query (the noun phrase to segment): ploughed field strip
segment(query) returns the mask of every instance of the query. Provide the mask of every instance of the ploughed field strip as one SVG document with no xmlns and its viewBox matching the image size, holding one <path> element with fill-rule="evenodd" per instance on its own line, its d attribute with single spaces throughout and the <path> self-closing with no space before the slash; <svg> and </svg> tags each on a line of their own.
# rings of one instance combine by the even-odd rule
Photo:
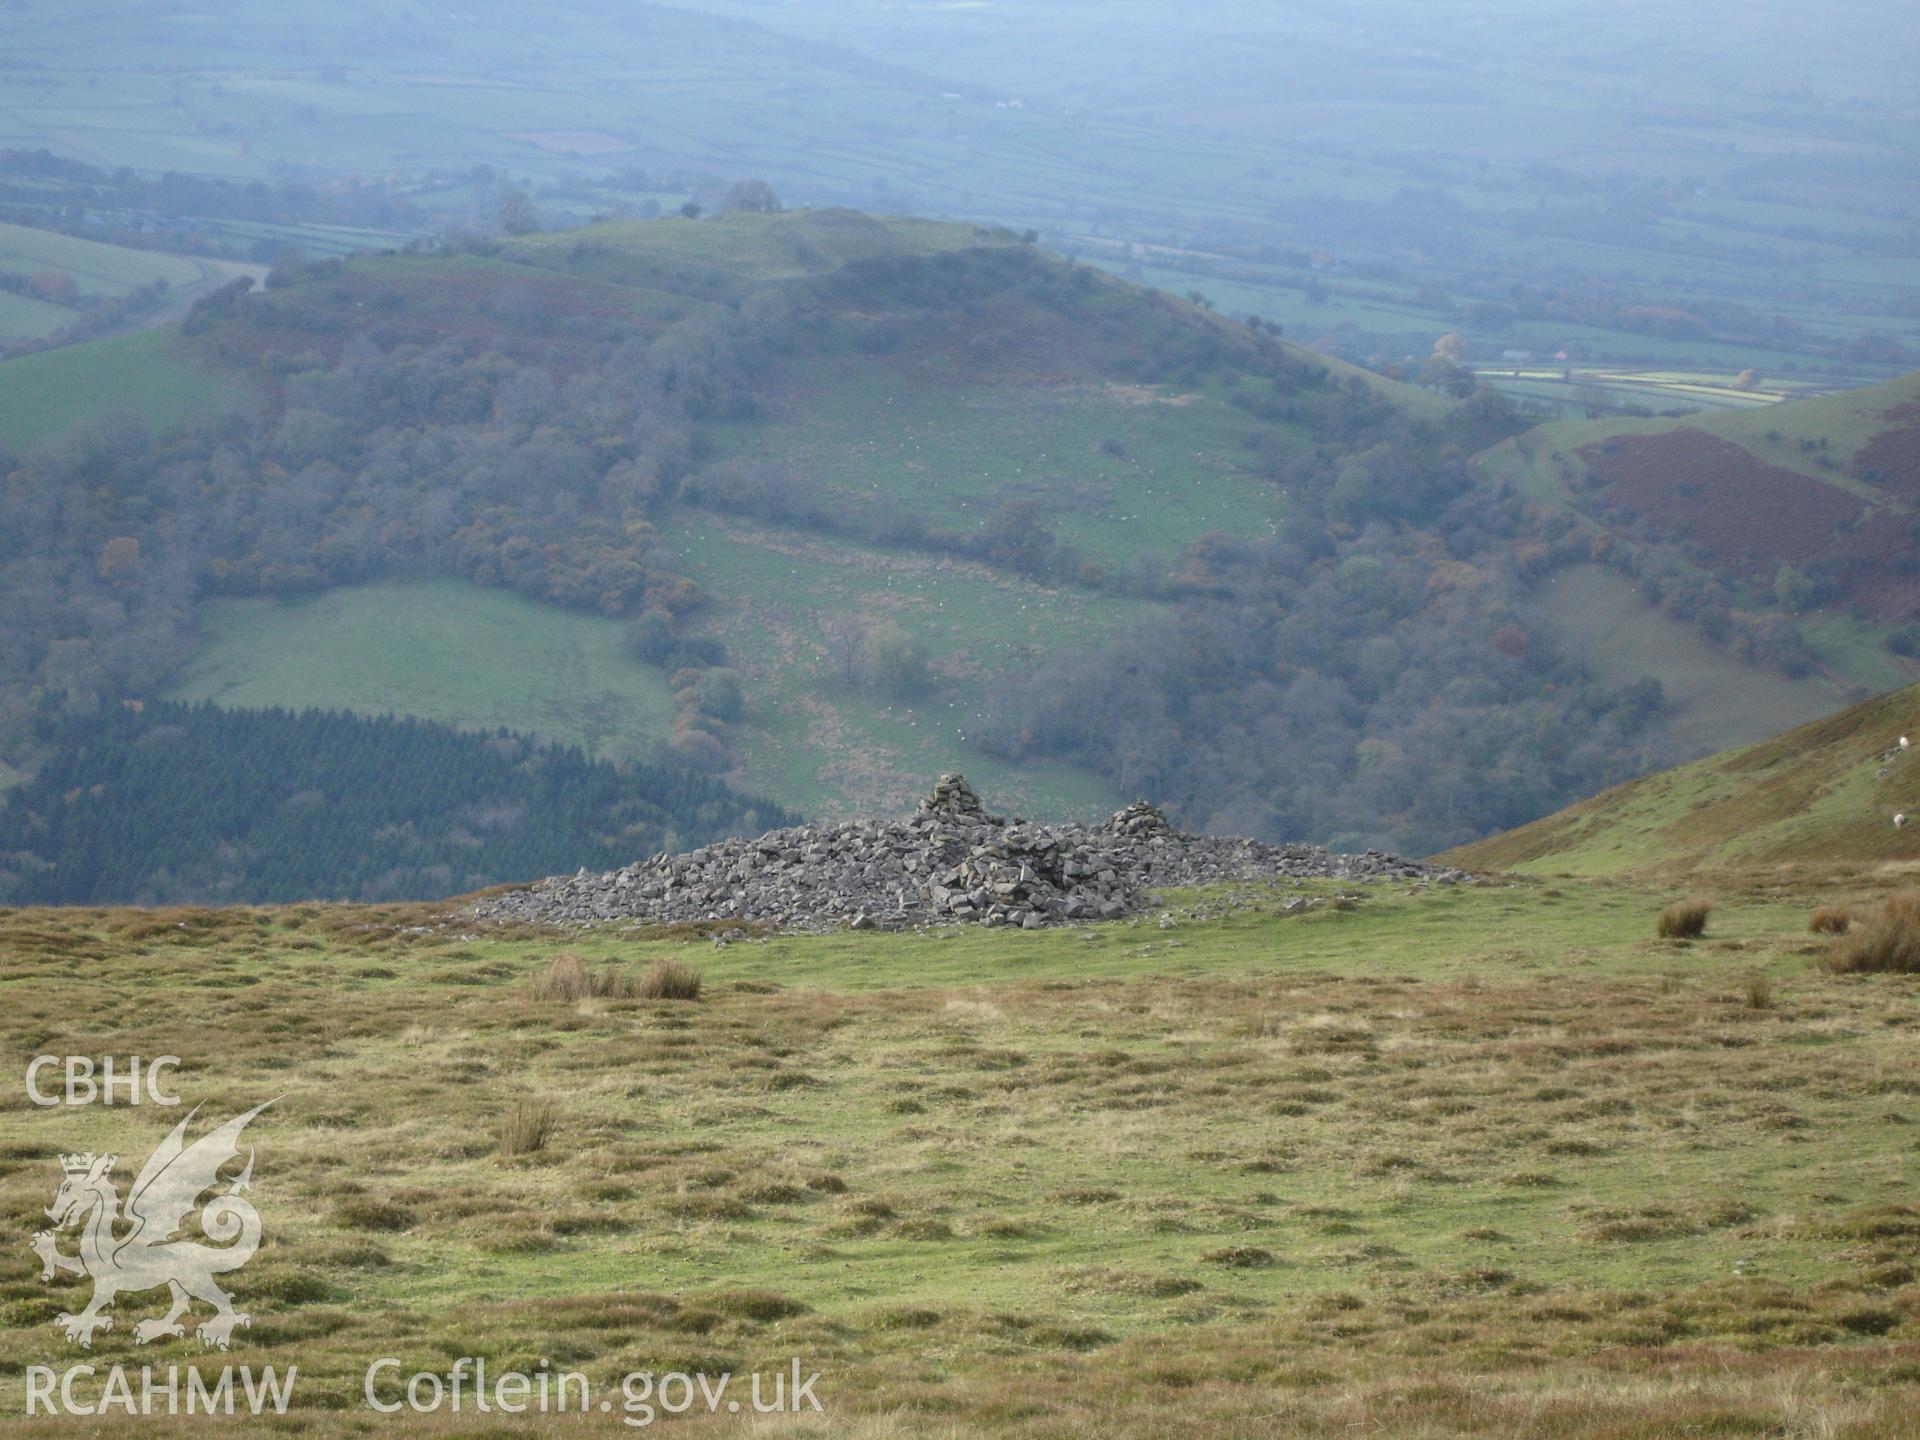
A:
<svg viewBox="0 0 1920 1440">
<path fill-rule="evenodd" d="M 1304 844 L 1274 845 L 1248 839 L 1194 835 L 1176 831 L 1157 808 L 1143 801 L 1127 806 L 1100 824 L 1035 824 L 991 814 L 962 776 L 945 775 L 905 822 L 857 822 L 771 831 L 755 839 L 730 840 L 679 854 L 663 853 L 621 870 L 550 878 L 523 890 L 488 897 L 476 909 L 481 919 L 571 925 L 623 920 L 646 924 L 739 920 L 794 931 L 909 927 L 927 923 L 964 922 L 1025 928 L 1123 917 L 1141 909 L 1154 889 L 1280 879 L 1459 882 L 1467 873 L 1373 851 L 1351 856 Z"/>
</svg>

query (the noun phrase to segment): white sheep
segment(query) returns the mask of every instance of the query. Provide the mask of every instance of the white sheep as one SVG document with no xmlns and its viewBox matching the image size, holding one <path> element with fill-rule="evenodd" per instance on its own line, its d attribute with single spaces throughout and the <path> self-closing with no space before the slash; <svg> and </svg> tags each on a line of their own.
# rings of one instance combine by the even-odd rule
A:
<svg viewBox="0 0 1920 1440">
<path fill-rule="evenodd" d="M 1909 736 L 1903 734 L 1899 737 L 1898 746 L 1900 750 L 1905 751 L 1910 748 Z"/>
</svg>

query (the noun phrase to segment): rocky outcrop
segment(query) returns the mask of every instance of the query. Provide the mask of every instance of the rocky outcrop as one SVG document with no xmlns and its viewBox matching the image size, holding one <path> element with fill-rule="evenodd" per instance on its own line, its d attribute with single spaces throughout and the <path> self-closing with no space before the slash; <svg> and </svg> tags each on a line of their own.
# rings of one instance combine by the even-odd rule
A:
<svg viewBox="0 0 1920 1440">
<path fill-rule="evenodd" d="M 1466 875 L 1377 852 L 1346 856 L 1311 846 L 1179 833 L 1155 806 L 1136 801 L 1100 824 L 1033 824 L 992 814 L 962 776 L 944 775 L 907 821 L 803 826 L 651 858 L 619 871 L 551 878 L 526 889 L 488 897 L 475 911 L 481 919 L 567 925 L 620 921 L 654 924 L 735 919 L 792 931 L 885 928 L 956 922 L 1028 928 L 1123 917 L 1143 907 L 1149 890 L 1288 878 L 1456 882 Z"/>
</svg>

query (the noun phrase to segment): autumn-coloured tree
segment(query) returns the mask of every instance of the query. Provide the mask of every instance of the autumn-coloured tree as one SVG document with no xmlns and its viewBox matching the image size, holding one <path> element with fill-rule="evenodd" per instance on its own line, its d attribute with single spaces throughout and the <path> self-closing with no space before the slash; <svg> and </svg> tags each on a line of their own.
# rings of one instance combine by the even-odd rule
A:
<svg viewBox="0 0 1920 1440">
<path fill-rule="evenodd" d="M 131 536 L 120 536 L 109 540 L 103 548 L 97 562 L 97 574 L 102 581 L 112 587 L 127 583 L 137 575 L 141 558 L 140 540 Z"/>
<path fill-rule="evenodd" d="M 70 304 L 79 298 L 78 286 L 72 276 L 59 271 L 43 270 L 33 274 L 27 283 L 36 297 L 55 303 Z"/>
</svg>

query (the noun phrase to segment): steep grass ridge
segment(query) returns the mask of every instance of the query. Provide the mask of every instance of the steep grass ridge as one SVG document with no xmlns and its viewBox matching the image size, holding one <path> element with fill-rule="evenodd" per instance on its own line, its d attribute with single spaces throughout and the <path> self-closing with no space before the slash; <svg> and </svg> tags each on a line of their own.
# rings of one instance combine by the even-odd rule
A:
<svg viewBox="0 0 1920 1440">
<path fill-rule="evenodd" d="M 1634 781 L 1513 831 L 1446 852 L 1442 859 L 1465 868 L 1530 873 L 1606 874 L 1809 861 L 1920 862 L 1920 824 L 1896 829 L 1894 815 L 1920 811 L 1920 749 L 1900 751 L 1899 736 L 1920 733 L 1920 686 L 1908 686 L 1764 741 Z"/>
</svg>

